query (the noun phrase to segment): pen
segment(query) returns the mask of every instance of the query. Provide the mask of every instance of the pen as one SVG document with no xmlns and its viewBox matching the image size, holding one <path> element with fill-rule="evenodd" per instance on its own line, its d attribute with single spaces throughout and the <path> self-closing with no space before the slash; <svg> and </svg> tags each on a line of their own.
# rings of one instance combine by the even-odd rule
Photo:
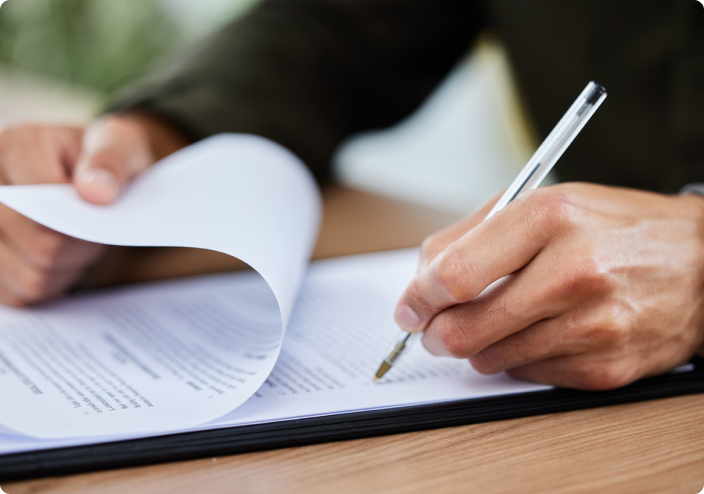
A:
<svg viewBox="0 0 704 494">
<path fill-rule="evenodd" d="M 519 195 L 524 192 L 537 188 L 542 181 L 596 110 L 607 96 L 606 88 L 592 81 L 586 87 L 533 155 L 513 182 L 485 218 L 489 218 L 502 209 Z M 422 331 L 411 333 L 400 330 L 396 338 L 388 351 L 374 377 L 375 383 L 388 372 L 402 354 L 406 350 L 421 336 Z"/>
</svg>

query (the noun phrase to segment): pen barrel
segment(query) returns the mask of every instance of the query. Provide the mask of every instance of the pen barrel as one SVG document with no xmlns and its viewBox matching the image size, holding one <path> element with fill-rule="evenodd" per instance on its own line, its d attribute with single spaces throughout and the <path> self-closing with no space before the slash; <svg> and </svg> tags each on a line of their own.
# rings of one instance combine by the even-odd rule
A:
<svg viewBox="0 0 704 494">
<path fill-rule="evenodd" d="M 604 100 L 607 95 L 605 88 L 594 82 L 590 82 L 530 159 L 516 179 L 488 214 L 487 218 L 499 211 L 518 196 L 521 192 L 537 188 L 574 139 Z"/>
<path fill-rule="evenodd" d="M 536 188 L 542 181 L 596 110 L 607 96 L 605 88 L 593 82 L 590 82 L 534 154 L 518 176 L 488 214 L 487 219 L 503 208 L 522 192 Z M 375 381 L 379 380 L 396 362 L 400 356 L 421 336 L 422 332 L 410 333 L 401 331 L 388 350 L 382 364 L 376 374 Z"/>
<path fill-rule="evenodd" d="M 409 333 L 401 330 L 397 335 L 397 337 L 387 351 L 384 360 L 386 362 L 390 365 L 394 365 L 400 356 L 421 336 L 422 332 Z"/>
</svg>

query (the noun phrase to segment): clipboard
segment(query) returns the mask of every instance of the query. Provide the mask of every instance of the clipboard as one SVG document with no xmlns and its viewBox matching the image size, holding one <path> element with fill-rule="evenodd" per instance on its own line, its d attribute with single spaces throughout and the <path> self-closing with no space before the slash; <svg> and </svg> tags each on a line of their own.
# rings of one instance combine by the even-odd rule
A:
<svg viewBox="0 0 704 494">
<path fill-rule="evenodd" d="M 0 456 L 0 481 L 12 481 L 40 477 L 73 474 L 91 471 L 123 468 L 307 445 L 426 430 L 578 410 L 700 393 L 704 393 L 704 359 L 695 356 L 691 361 L 693 369 L 644 379 L 615 390 L 592 392 L 563 389 L 529 392 L 510 395 L 460 400 L 451 402 L 358 412 L 186 433 L 6 455 Z"/>
</svg>

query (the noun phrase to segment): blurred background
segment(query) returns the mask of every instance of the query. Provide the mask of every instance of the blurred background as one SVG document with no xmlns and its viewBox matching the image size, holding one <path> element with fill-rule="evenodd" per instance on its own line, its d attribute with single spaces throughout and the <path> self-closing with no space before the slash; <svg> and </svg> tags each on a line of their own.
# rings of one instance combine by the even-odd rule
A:
<svg viewBox="0 0 704 494">
<path fill-rule="evenodd" d="M 120 88 L 146 74 L 166 58 L 178 56 L 179 52 L 255 6 L 258 0 L 9 0 L 0 7 L 0 124 L 19 122 L 85 123 L 98 113 Z M 346 185 L 451 212 L 462 213 L 470 211 L 495 192 L 508 185 L 534 150 L 535 142 L 521 110 L 504 51 L 495 38 L 487 34 L 418 110 L 395 127 L 353 137 L 341 146 L 335 158 L 338 180 Z"/>
</svg>

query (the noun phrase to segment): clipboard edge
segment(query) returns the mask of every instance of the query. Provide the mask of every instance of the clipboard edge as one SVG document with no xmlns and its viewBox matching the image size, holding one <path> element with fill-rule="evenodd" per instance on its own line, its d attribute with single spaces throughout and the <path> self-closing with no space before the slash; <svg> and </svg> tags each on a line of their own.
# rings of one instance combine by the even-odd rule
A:
<svg viewBox="0 0 704 494">
<path fill-rule="evenodd" d="M 162 435 L 154 437 L 20 453 L 0 456 L 0 481 L 5 482 L 34 478 L 140 466 L 157 463 L 182 461 L 215 456 L 220 456 L 418 431 L 557 413 L 694 394 L 704 393 L 704 359 L 695 356 L 690 362 L 695 365 L 692 371 L 672 373 L 641 380 L 616 390 L 593 392 L 564 389 L 557 389 L 423 405 L 349 413 L 219 429 Z"/>
</svg>

